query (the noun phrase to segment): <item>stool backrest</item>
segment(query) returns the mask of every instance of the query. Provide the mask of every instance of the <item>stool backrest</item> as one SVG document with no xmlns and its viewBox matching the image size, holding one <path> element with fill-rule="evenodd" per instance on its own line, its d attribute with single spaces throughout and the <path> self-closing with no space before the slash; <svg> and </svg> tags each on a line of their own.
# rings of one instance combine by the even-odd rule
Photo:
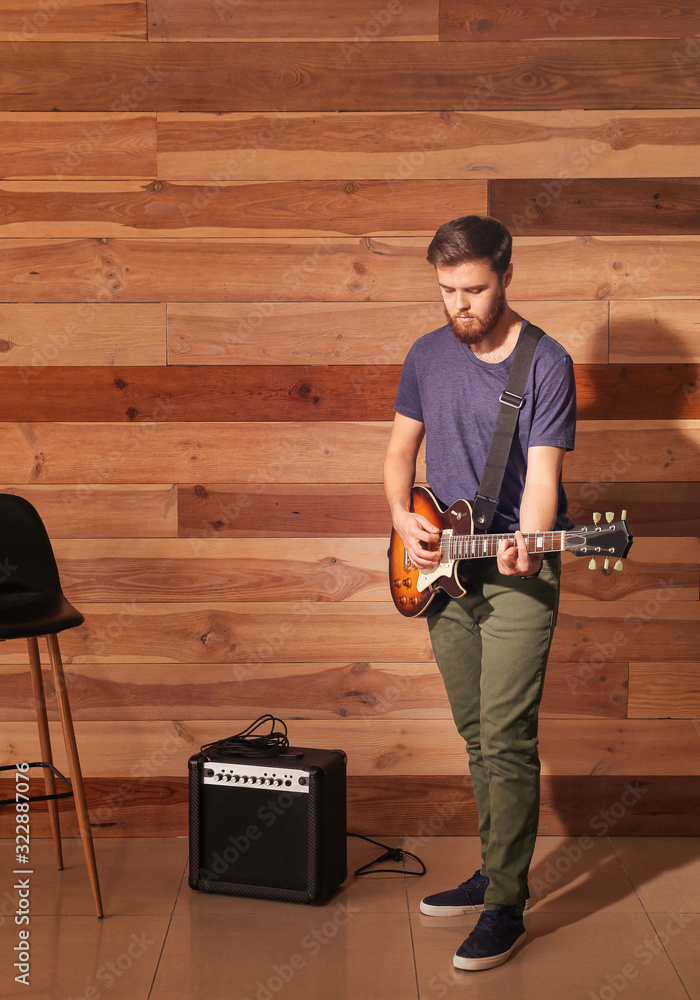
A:
<svg viewBox="0 0 700 1000">
<path fill-rule="evenodd" d="M 13 494 L 0 494 L 0 605 L 12 601 L 12 594 L 62 594 L 61 586 L 55 558 L 49 538 L 41 517 L 31 503 L 24 498 Z"/>
</svg>

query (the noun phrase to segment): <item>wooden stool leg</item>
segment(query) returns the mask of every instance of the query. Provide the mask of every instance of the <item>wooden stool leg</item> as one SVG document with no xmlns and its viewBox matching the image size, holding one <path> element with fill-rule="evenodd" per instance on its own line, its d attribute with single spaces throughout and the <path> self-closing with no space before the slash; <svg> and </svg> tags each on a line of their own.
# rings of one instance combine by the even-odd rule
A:
<svg viewBox="0 0 700 1000">
<path fill-rule="evenodd" d="M 91 885 L 98 917 L 102 917 L 103 913 L 94 848 L 80 764 L 57 635 L 52 633 L 46 637 L 52 666 L 56 695 L 66 748 L 74 794 L 77 816 Z"/>
<path fill-rule="evenodd" d="M 37 638 L 27 638 L 33 692 L 41 752 L 41 760 L 46 763 L 53 764 L 50 736 L 41 668 L 41 663 Z M 56 799 L 49 799 L 47 804 L 58 869 L 63 869 L 63 862 L 58 805 Z M 46 794 L 56 794 L 56 786 L 54 773 L 49 768 L 44 768 L 44 781 Z"/>
</svg>

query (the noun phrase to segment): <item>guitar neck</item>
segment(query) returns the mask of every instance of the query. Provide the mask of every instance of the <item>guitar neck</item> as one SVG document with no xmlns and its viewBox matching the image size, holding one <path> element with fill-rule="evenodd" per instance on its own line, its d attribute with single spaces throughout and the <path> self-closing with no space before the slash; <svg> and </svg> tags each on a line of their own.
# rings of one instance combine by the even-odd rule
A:
<svg viewBox="0 0 700 1000">
<path fill-rule="evenodd" d="M 443 557 L 452 560 L 496 557 L 501 540 L 514 538 L 514 534 L 455 535 L 443 531 L 441 541 L 441 552 Z M 564 551 L 566 530 L 522 533 L 528 552 L 541 554 Z"/>
</svg>

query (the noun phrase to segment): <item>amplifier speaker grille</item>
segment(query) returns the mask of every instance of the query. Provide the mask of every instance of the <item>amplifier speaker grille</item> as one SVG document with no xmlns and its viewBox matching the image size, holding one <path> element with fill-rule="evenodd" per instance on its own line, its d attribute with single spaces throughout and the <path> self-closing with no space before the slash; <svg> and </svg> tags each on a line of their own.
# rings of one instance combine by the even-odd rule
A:
<svg viewBox="0 0 700 1000">
<path fill-rule="evenodd" d="M 341 751 L 290 747 L 285 754 L 271 757 L 196 755 L 189 759 L 189 829 L 190 833 L 189 886 L 195 890 L 308 903 L 323 902 L 347 877 L 346 822 L 346 755 Z"/>
</svg>

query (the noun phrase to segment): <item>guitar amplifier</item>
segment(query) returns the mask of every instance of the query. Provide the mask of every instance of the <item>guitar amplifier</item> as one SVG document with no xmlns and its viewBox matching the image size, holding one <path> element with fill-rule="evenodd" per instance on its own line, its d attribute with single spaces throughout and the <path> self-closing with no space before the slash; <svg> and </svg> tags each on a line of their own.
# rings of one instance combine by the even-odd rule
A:
<svg viewBox="0 0 700 1000">
<path fill-rule="evenodd" d="M 347 878 L 346 815 L 346 755 L 341 751 L 289 747 L 283 754 L 265 757 L 200 753 L 189 758 L 189 886 L 205 892 L 257 897 L 301 903 L 321 903 Z"/>
</svg>

